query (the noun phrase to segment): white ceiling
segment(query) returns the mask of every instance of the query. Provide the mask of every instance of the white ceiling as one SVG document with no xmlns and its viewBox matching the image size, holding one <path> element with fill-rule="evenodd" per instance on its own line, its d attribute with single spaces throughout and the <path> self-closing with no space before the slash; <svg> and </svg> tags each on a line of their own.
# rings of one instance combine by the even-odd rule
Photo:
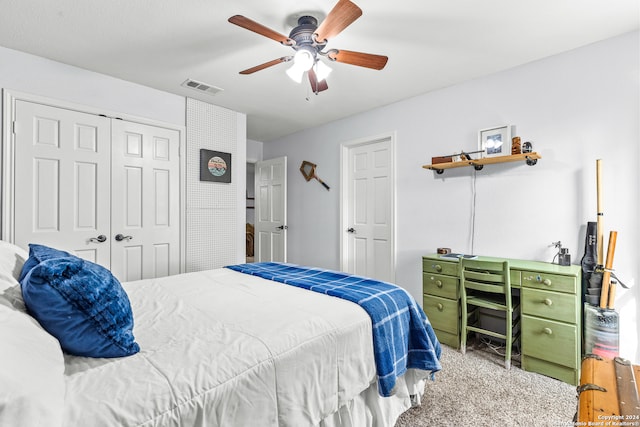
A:
<svg viewBox="0 0 640 427">
<path fill-rule="evenodd" d="M 327 47 L 387 55 L 390 59 L 385 69 L 379 71 L 332 62 L 333 73 L 327 78 L 329 90 L 315 96 L 306 80 L 300 85 L 290 80 L 285 72 L 289 64 L 280 64 L 250 75 L 240 75 L 238 71 L 290 54 L 291 48 L 226 22 L 231 15 L 240 14 L 288 36 L 287 17 L 304 12 L 328 13 L 337 0 L 54 0 L 0 0 L 0 45 L 181 95 L 195 98 L 248 114 L 248 138 L 264 142 L 307 128 L 548 56 L 638 29 L 640 18 L 639 0 L 353 0 L 363 11 L 363 15 L 329 43 Z M 180 86 L 187 77 L 225 89 L 213 97 Z"/>
</svg>

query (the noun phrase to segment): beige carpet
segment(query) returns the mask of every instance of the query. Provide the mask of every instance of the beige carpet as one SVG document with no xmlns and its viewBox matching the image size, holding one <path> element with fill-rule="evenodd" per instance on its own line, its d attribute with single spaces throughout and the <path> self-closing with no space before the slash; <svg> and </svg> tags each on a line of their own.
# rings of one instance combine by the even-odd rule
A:
<svg viewBox="0 0 640 427">
<path fill-rule="evenodd" d="M 459 426 L 512 426 L 545 427 L 574 426 L 572 420 L 577 408 L 576 390 L 574 386 L 537 374 L 521 370 L 517 361 L 509 371 L 503 367 L 504 360 L 498 355 L 479 348 L 468 350 L 464 356 L 458 351 L 444 345 L 441 360 L 443 370 L 436 375 L 436 380 L 427 382 L 421 406 L 405 412 L 396 423 L 396 427 Z"/>
</svg>

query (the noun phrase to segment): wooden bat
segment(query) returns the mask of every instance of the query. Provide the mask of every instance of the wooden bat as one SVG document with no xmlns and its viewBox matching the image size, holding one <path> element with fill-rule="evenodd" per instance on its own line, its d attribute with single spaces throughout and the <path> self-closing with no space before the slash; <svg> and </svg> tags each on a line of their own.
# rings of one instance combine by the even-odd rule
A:
<svg viewBox="0 0 640 427">
<path fill-rule="evenodd" d="M 611 269 L 612 269 L 616 243 L 617 237 L 617 231 L 611 231 L 609 238 L 607 255 L 605 267 L 603 275 L 600 304 L 600 308 L 608 308 L 609 304 L 610 283 Z M 614 304 L 612 300 L 610 304 Z"/>
</svg>

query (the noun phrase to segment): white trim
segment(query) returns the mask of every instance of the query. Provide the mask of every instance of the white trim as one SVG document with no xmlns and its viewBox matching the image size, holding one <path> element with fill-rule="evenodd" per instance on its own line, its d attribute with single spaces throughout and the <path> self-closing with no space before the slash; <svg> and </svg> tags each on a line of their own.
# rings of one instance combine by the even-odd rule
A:
<svg viewBox="0 0 640 427">
<path fill-rule="evenodd" d="M 187 193 L 186 166 L 186 126 L 180 125 L 170 125 L 164 122 L 164 125 L 169 125 L 171 129 L 176 129 L 179 133 L 179 148 L 178 153 L 180 158 L 179 163 L 179 177 L 180 181 L 179 186 L 179 196 L 180 210 L 179 214 L 180 220 L 180 262 L 179 269 L 180 273 L 186 272 L 186 197 Z M 186 110 L 186 97 L 185 99 L 185 112 Z"/>
<path fill-rule="evenodd" d="M 246 190 L 247 186 L 246 157 L 247 146 L 246 141 L 246 115 L 237 114 L 236 127 L 236 133 L 244 143 L 239 142 L 236 146 L 235 165 L 234 163 L 235 176 L 232 178 L 235 180 L 238 191 L 236 191 L 236 209 L 238 220 L 238 228 L 239 232 L 237 238 L 236 256 L 239 263 L 246 263 Z"/>
<path fill-rule="evenodd" d="M 355 147 L 369 144 L 385 140 L 389 140 L 392 157 L 391 164 L 391 171 L 390 175 L 391 181 L 390 189 L 392 193 L 391 198 L 393 205 L 391 211 L 392 218 L 391 219 L 392 227 L 391 231 L 392 247 L 392 281 L 395 283 L 397 262 L 397 251 L 396 242 L 397 226 L 396 222 L 397 214 L 397 209 L 396 168 L 396 142 L 397 136 L 395 131 L 391 132 L 375 135 L 341 143 L 340 148 L 340 192 L 339 196 L 340 204 L 339 208 L 340 216 L 340 221 L 339 225 L 340 229 L 340 269 L 347 272 L 348 264 L 347 241 L 345 231 L 348 226 L 348 213 L 347 208 L 348 204 L 346 186 L 348 185 L 349 169 L 349 150 Z"/>
<path fill-rule="evenodd" d="M 4 92 L 13 100 L 21 100 L 40 104 L 89 114 L 100 115 L 110 118 L 120 119 L 132 122 L 170 129 L 179 131 L 183 134 L 186 126 L 177 124 L 164 122 L 158 120 L 146 118 L 129 114 L 117 112 L 100 108 L 47 97 L 13 90 L 4 88 Z"/>
<path fill-rule="evenodd" d="M 15 138 L 13 132 L 13 122 L 15 118 L 15 101 L 25 101 L 89 114 L 100 115 L 111 118 L 174 130 L 179 133 L 179 161 L 180 171 L 179 176 L 180 180 L 179 187 L 181 191 L 180 198 L 180 272 L 184 272 L 186 263 L 186 223 L 185 219 L 186 205 L 186 137 L 186 130 L 185 126 L 115 112 L 94 107 L 81 105 L 70 102 L 12 90 L 3 89 L 2 98 L 2 122 L 3 126 L 2 139 L 2 168 L 1 175 L 2 179 L 1 214 L 1 238 L 12 243 L 15 238 L 13 230 L 14 220 L 14 213 L 12 209 L 15 203 L 14 185 L 13 181 L 15 165 L 14 160 Z"/>
<path fill-rule="evenodd" d="M 10 242 L 14 242 L 13 227 L 14 219 L 13 210 L 10 208 L 14 205 L 14 186 L 13 182 L 14 172 L 14 162 L 13 162 L 15 138 L 13 132 L 13 122 L 15 118 L 15 100 L 7 90 L 3 90 L 2 105 L 2 123 L 3 127 L 2 138 L 2 201 L 2 212 L 0 220 L 1 224 L 1 235 L 2 239 Z"/>
</svg>

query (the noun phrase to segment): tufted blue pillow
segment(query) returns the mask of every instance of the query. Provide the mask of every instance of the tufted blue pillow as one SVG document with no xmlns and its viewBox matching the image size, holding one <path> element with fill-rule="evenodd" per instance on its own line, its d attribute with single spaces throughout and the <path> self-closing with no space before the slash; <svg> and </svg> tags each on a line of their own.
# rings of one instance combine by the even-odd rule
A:
<svg viewBox="0 0 640 427">
<path fill-rule="evenodd" d="M 64 257 L 43 260 L 28 272 L 21 283 L 23 298 L 29 312 L 47 331 L 58 339 L 64 351 L 74 355 L 93 357 L 122 357 L 137 353 L 140 349 L 133 336 L 133 317 L 128 297 L 117 279 L 106 268 L 72 255 Z"/>
<path fill-rule="evenodd" d="M 73 256 L 67 252 L 46 246 L 37 244 L 29 244 L 29 258 L 24 262 L 20 276 L 18 280 L 20 283 L 24 279 L 31 269 L 43 261 L 49 259 Z"/>
</svg>

